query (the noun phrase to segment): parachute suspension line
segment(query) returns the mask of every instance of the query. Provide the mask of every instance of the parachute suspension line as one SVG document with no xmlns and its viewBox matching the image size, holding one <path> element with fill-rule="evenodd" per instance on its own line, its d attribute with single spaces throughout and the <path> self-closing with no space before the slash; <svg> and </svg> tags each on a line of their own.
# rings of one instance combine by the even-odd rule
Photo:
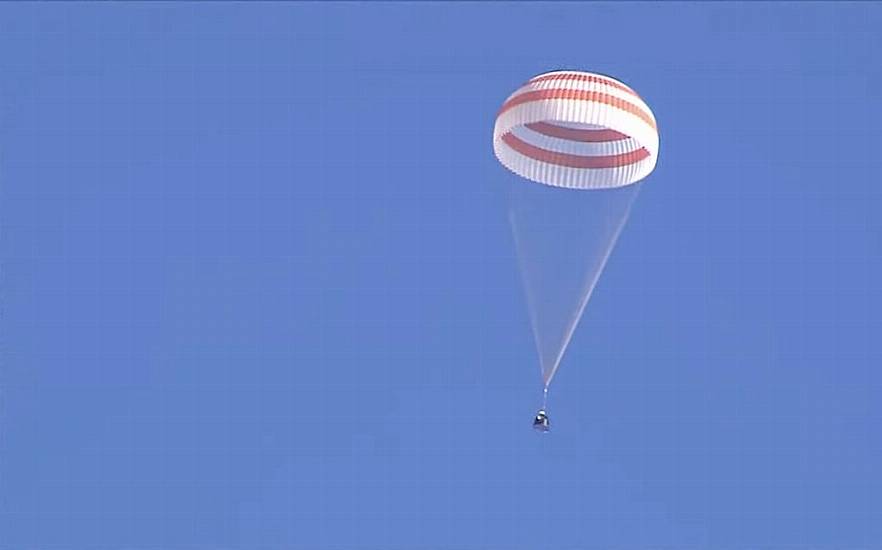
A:
<svg viewBox="0 0 882 550">
<path fill-rule="evenodd" d="M 565 352 L 566 351 L 595 287 L 616 244 L 618 239 L 630 216 L 631 209 L 640 189 L 638 182 L 634 187 L 634 191 L 629 199 L 624 213 L 619 221 L 617 226 L 603 253 L 600 263 L 593 276 L 587 281 L 582 293 L 582 297 L 578 307 L 568 326 L 563 342 L 545 381 L 546 389 L 555 375 Z"/>
<path fill-rule="evenodd" d="M 525 291 L 530 320 L 540 366 L 540 374 L 544 375 L 545 372 L 541 350 L 542 349 L 535 305 L 535 298 L 530 288 L 532 288 L 528 279 L 525 261 L 521 253 L 521 246 L 522 242 L 517 229 L 517 224 L 515 220 L 514 201 L 510 199 L 509 219 L 516 250 L 522 282 Z"/>
<path fill-rule="evenodd" d="M 547 410 L 548 387 L 546 384 L 543 389 L 543 399 L 542 410 Z"/>
</svg>

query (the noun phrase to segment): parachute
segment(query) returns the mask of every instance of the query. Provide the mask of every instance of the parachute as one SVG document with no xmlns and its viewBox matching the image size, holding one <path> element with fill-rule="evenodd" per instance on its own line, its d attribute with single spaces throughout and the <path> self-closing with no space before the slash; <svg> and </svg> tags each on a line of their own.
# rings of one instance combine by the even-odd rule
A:
<svg viewBox="0 0 882 550">
<path fill-rule="evenodd" d="M 655 118 L 650 108 L 632 88 L 609 76 L 581 71 L 556 71 L 535 76 L 507 98 L 496 116 L 493 138 L 494 154 L 502 165 L 521 178 L 512 185 L 509 214 L 546 393 L 611 252 L 629 216 L 640 187 L 639 183 L 655 169 L 659 150 L 659 135 Z"/>
</svg>

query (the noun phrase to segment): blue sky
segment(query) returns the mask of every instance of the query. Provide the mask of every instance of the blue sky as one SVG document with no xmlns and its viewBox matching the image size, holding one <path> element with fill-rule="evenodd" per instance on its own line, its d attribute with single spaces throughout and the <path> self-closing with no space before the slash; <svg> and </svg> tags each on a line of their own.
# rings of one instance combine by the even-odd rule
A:
<svg viewBox="0 0 882 550">
<path fill-rule="evenodd" d="M 882 290 L 882 154 L 882 6 L 873 3 L 677 4 L 440 4 L 30 4 L 0 5 L 0 259 L 2 263 L 2 363 L 0 367 L 0 549 L 91 549 L 634 549 L 879 548 L 882 543 Z M 659 166 L 647 181 L 552 387 L 554 432 L 543 438 L 528 428 L 541 385 L 501 190 L 512 178 L 491 155 L 493 115 L 507 94 L 532 75 L 561 67 L 613 74 L 639 91 L 658 116 L 662 145 Z"/>
</svg>

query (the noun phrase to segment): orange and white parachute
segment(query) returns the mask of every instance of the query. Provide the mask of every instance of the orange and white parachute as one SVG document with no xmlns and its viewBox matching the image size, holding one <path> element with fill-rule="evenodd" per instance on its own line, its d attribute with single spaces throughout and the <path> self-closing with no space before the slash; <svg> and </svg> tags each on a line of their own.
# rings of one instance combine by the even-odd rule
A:
<svg viewBox="0 0 882 550">
<path fill-rule="evenodd" d="M 594 73 L 574 71 L 555 71 L 536 76 L 518 89 L 505 101 L 496 118 L 493 143 L 496 157 L 506 168 L 527 179 L 552 186 L 576 189 L 603 189 L 621 187 L 640 181 L 652 172 L 656 164 L 659 148 L 659 136 L 655 118 L 651 110 L 635 91 L 616 79 Z"/>
<path fill-rule="evenodd" d="M 520 177 L 545 185 L 513 185 L 509 214 L 546 391 L 560 364 L 600 276 L 626 222 L 640 186 L 636 184 L 655 169 L 659 151 L 659 136 L 656 120 L 650 108 L 632 88 L 609 76 L 577 71 L 552 71 L 532 78 L 507 98 L 496 116 L 493 140 L 494 152 L 500 163 Z"/>
</svg>

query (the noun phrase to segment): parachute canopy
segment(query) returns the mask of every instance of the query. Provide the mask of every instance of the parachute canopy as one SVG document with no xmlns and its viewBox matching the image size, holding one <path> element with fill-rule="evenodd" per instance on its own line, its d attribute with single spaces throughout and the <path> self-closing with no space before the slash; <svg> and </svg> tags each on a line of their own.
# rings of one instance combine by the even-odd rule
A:
<svg viewBox="0 0 882 550">
<path fill-rule="evenodd" d="M 592 73 L 575 71 L 554 71 L 534 77 L 508 97 L 498 113 L 494 130 L 494 152 L 499 161 L 513 172 L 532 181 L 552 186 L 579 189 L 601 189 L 622 187 L 639 181 L 651 173 L 656 164 L 659 146 L 659 137 L 655 118 L 649 107 L 630 87 L 610 77 Z"/>
</svg>

